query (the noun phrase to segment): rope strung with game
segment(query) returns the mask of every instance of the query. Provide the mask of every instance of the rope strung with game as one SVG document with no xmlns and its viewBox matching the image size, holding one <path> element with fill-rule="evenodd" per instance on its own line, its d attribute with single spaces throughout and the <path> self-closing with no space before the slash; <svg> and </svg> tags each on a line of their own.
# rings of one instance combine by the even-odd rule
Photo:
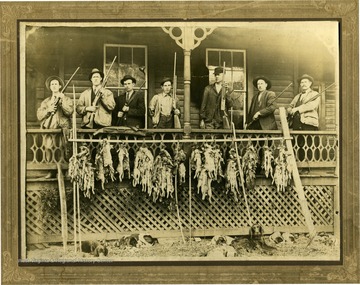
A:
<svg viewBox="0 0 360 285">
<path fill-rule="evenodd" d="M 130 167 L 129 154 L 128 150 L 124 144 L 120 144 L 117 151 L 118 155 L 118 164 L 116 170 L 119 176 L 119 181 L 122 182 L 124 178 L 125 172 L 126 171 L 127 171 L 128 177 L 128 179 L 131 179 L 131 172 Z"/>
<path fill-rule="evenodd" d="M 211 185 L 212 181 L 220 182 L 224 175 L 222 168 L 224 161 L 223 156 L 220 149 L 217 144 L 211 145 L 206 143 L 200 148 L 194 146 L 190 158 L 191 169 L 196 171 L 194 176 L 198 181 L 197 185 L 198 193 L 202 193 L 202 200 L 208 197 L 209 202 L 211 203 L 212 195 L 212 189 Z"/>
<path fill-rule="evenodd" d="M 256 170 L 259 158 L 254 146 L 249 142 L 242 159 L 242 167 L 244 174 L 246 187 L 249 191 L 255 188 Z"/>
<path fill-rule="evenodd" d="M 105 139 L 100 142 L 95 158 L 96 168 L 96 179 L 101 181 L 101 184 L 102 190 L 105 190 L 105 184 L 109 181 L 109 177 L 113 182 L 115 179 L 115 171 L 113 167 L 113 163 L 112 159 L 111 150 L 113 148 L 109 142 Z"/>
<path fill-rule="evenodd" d="M 289 185 L 290 187 L 294 166 L 291 162 L 290 156 L 286 151 L 286 149 L 284 143 L 283 143 L 277 148 L 279 153 L 277 157 L 274 161 L 275 163 L 275 168 L 273 176 L 273 182 L 276 186 L 277 191 L 280 192 L 284 192 Z"/>
<path fill-rule="evenodd" d="M 94 176 L 94 172 L 95 168 L 93 166 L 91 162 L 90 154 L 90 150 L 85 146 L 81 146 L 78 154 L 72 156 L 69 161 L 69 167 L 68 171 L 72 182 L 76 182 L 78 184 L 79 188 L 84 194 L 85 197 L 90 198 L 91 194 L 95 194 Z"/>
</svg>

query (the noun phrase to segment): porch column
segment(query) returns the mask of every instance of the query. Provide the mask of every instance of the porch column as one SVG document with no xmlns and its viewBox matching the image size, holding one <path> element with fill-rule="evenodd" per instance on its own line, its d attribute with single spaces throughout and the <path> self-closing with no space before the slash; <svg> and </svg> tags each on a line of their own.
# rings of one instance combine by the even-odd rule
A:
<svg viewBox="0 0 360 285">
<path fill-rule="evenodd" d="M 190 60 L 191 50 L 184 50 L 184 131 L 185 135 L 186 135 L 190 134 L 191 130 L 190 119 L 191 119 L 190 104 L 190 99 L 191 75 Z"/>
<path fill-rule="evenodd" d="M 215 27 L 210 28 L 204 27 L 195 27 L 190 23 L 188 23 L 183 26 L 179 27 L 162 27 L 163 31 L 170 35 L 171 38 L 183 49 L 184 53 L 184 124 L 183 129 L 186 138 L 191 132 L 190 116 L 191 118 L 190 109 L 191 109 L 190 102 L 190 93 L 191 75 L 190 60 L 191 50 L 192 50 L 199 46 L 202 41 L 210 34 L 214 31 Z"/>
</svg>

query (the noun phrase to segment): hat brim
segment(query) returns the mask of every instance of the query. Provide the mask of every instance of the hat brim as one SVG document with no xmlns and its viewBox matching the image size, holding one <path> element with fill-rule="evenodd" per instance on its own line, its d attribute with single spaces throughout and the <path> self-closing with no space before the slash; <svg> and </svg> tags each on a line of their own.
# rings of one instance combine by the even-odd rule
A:
<svg viewBox="0 0 360 285">
<path fill-rule="evenodd" d="M 257 88 L 257 84 L 258 80 L 261 80 L 259 79 L 263 80 L 267 83 L 267 87 L 266 90 L 267 90 L 271 89 L 272 85 L 270 80 L 268 78 L 261 76 L 262 77 L 258 77 L 253 80 L 253 85 L 256 89 Z"/>
<path fill-rule="evenodd" d="M 97 73 L 100 74 L 101 78 L 104 79 L 104 73 L 100 71 L 97 71 L 90 73 L 89 77 L 89 81 L 91 81 L 91 79 L 93 75 L 93 74 Z"/>
<path fill-rule="evenodd" d="M 167 78 L 167 79 L 162 80 L 160 84 L 161 87 L 165 82 L 171 82 L 172 85 L 173 83 L 173 82 L 171 78 Z"/>
<path fill-rule="evenodd" d="M 46 85 L 47 90 L 51 91 L 50 86 L 51 81 L 56 80 L 58 81 L 61 87 L 64 87 L 65 85 L 64 81 L 59 77 L 57 76 L 51 76 L 47 78 L 45 82 L 45 87 Z"/>
<path fill-rule="evenodd" d="M 310 82 L 314 83 L 314 82 L 313 78 L 305 76 L 303 77 L 302 77 L 297 80 L 298 84 L 300 84 L 301 80 L 306 79 L 308 79 Z"/>
<path fill-rule="evenodd" d="M 135 78 L 131 77 L 126 77 L 128 78 L 124 78 L 120 80 L 120 82 L 123 86 L 125 84 L 123 83 L 127 80 L 132 80 L 132 81 L 135 85 L 136 83 L 137 82 Z"/>
</svg>

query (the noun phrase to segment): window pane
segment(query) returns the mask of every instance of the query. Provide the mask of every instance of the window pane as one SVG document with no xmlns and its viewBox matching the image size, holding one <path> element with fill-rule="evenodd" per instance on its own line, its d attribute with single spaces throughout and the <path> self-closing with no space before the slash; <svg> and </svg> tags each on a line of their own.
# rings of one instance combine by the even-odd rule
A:
<svg viewBox="0 0 360 285">
<path fill-rule="evenodd" d="M 233 69 L 233 86 L 234 90 L 245 90 L 245 77 L 244 72 L 243 70 L 239 70 Z"/>
<path fill-rule="evenodd" d="M 219 60 L 219 52 L 217 51 L 208 51 L 208 66 L 218 66 L 220 61 Z"/>
<path fill-rule="evenodd" d="M 222 67 L 225 61 L 225 66 L 228 67 L 232 67 L 231 56 L 231 52 L 226 51 L 222 51 L 221 54 L 220 60 L 220 64 Z"/>
<path fill-rule="evenodd" d="M 118 47 L 106 47 L 106 64 L 111 64 L 111 63 L 116 55 L 117 57 L 118 55 Z M 118 62 L 118 59 L 117 60 Z"/>
<path fill-rule="evenodd" d="M 234 52 L 233 55 L 233 66 L 236 67 L 240 67 L 244 68 L 244 53 L 240 52 Z"/>
<path fill-rule="evenodd" d="M 131 64 L 132 62 L 132 48 L 126 47 L 121 47 L 120 50 L 120 62 L 124 64 Z"/>
<path fill-rule="evenodd" d="M 133 63 L 137 65 L 138 66 L 145 66 L 145 49 L 143 48 L 134 48 L 133 51 Z"/>
</svg>

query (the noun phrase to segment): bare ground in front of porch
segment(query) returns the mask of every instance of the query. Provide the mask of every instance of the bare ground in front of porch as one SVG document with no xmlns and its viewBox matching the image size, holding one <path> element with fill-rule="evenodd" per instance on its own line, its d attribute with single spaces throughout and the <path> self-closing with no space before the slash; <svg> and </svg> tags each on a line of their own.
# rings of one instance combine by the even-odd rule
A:
<svg viewBox="0 0 360 285">
<path fill-rule="evenodd" d="M 340 259 L 340 243 L 332 234 L 319 234 L 315 237 L 310 245 L 308 245 L 309 239 L 306 234 L 294 235 L 295 239 L 293 242 L 282 242 L 275 244 L 267 235 L 264 239 L 265 245 L 250 246 L 248 237 L 235 237 L 235 240 L 230 245 L 214 243 L 213 237 L 187 240 L 180 239 L 159 239 L 159 243 L 152 246 L 146 246 L 136 247 L 121 245 L 120 246 L 114 241 L 107 241 L 108 256 L 103 257 L 96 257 L 92 254 L 79 251 L 75 252 L 75 248 L 73 244 L 68 244 L 65 252 L 62 243 L 48 245 L 42 249 L 36 249 L 28 250 L 26 261 L 33 262 L 100 262 L 133 261 L 210 261 L 214 260 L 249 261 L 280 261 L 284 260 L 291 261 L 335 261 Z"/>
</svg>

